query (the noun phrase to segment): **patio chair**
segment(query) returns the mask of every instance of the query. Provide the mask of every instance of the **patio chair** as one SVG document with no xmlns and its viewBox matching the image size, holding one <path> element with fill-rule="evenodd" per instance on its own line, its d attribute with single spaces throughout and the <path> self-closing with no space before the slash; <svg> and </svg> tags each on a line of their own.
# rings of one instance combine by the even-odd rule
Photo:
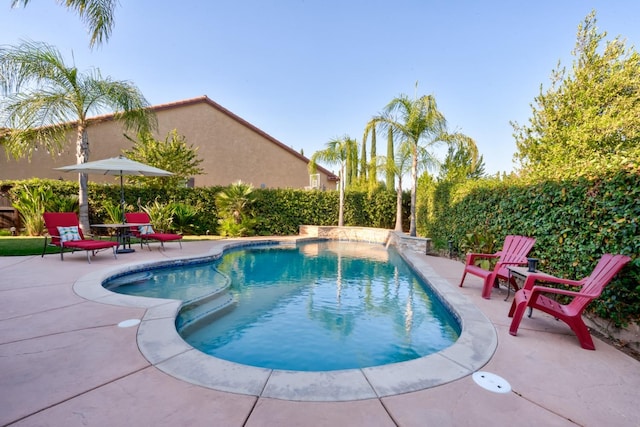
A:
<svg viewBox="0 0 640 427">
<path fill-rule="evenodd" d="M 146 243 L 150 251 L 151 249 L 149 243 L 150 240 L 160 241 L 162 250 L 165 250 L 164 246 L 164 242 L 173 241 L 177 241 L 182 249 L 181 242 L 183 235 L 171 233 L 159 233 L 155 232 L 150 224 L 150 216 L 145 212 L 137 212 L 135 213 L 125 213 L 126 222 L 134 224 L 144 224 L 142 225 L 135 225 L 130 228 L 131 235 L 140 239 L 141 248 L 143 247 L 143 243 Z"/>
<path fill-rule="evenodd" d="M 578 281 L 559 278 L 546 275 L 530 274 L 527 278 L 522 289 L 516 292 L 508 317 L 513 317 L 509 331 L 510 335 L 516 335 L 526 307 L 535 308 L 547 313 L 564 322 L 572 329 L 584 349 L 595 350 L 594 344 L 588 329 L 582 319 L 581 314 L 590 302 L 600 296 L 604 288 L 619 271 L 631 260 L 629 256 L 605 254 L 601 258 L 590 276 Z M 536 281 L 580 287 L 580 291 L 573 291 L 565 289 L 535 285 Z M 567 304 L 563 304 L 549 297 L 559 295 L 573 298 Z"/>
<path fill-rule="evenodd" d="M 535 243 L 535 238 L 513 235 L 508 235 L 505 239 L 502 250 L 493 254 L 473 253 L 467 254 L 465 268 L 459 286 L 462 287 L 467 273 L 477 276 L 482 277 L 484 281 L 482 297 L 486 299 L 490 299 L 492 287 L 497 286 L 499 278 L 507 281 L 507 286 L 510 286 L 508 279 L 510 277 L 506 266 L 513 265 L 527 265 L 527 255 Z M 479 266 L 475 265 L 475 261 L 482 258 L 486 259 L 499 258 L 493 270 L 486 270 Z"/>
<path fill-rule="evenodd" d="M 117 259 L 116 249 L 119 243 L 111 241 L 88 239 L 84 237 L 83 231 L 79 226 L 79 221 L 77 215 L 72 212 L 47 212 L 42 215 L 51 241 L 47 242 L 48 238 L 46 235 L 42 255 L 43 258 L 48 244 L 60 247 L 60 252 L 61 260 L 64 260 L 63 256 L 65 249 L 78 250 L 84 250 L 87 254 L 87 261 L 91 263 L 89 252 L 94 256 L 98 251 L 110 248 L 112 248 L 115 258 Z"/>
</svg>

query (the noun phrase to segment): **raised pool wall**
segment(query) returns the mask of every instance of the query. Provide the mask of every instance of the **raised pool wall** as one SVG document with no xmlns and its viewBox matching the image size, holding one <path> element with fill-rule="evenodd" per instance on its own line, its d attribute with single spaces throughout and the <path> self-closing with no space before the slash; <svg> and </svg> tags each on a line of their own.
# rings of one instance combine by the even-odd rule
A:
<svg viewBox="0 0 640 427">
<path fill-rule="evenodd" d="M 430 238 L 414 237 L 408 235 L 404 233 L 388 229 L 373 228 L 367 227 L 349 227 L 327 226 L 299 225 L 299 236 L 306 237 L 324 238 L 337 240 L 356 241 L 363 241 L 371 243 L 378 243 L 395 246 L 399 248 L 408 249 L 418 253 L 426 254 L 432 251 L 432 242 Z"/>
</svg>

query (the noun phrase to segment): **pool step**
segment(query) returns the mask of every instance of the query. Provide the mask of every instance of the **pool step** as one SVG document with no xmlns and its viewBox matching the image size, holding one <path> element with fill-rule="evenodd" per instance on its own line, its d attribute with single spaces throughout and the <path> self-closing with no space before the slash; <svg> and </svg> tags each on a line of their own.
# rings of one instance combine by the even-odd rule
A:
<svg viewBox="0 0 640 427">
<path fill-rule="evenodd" d="M 234 307 L 236 301 L 226 288 L 221 292 L 214 293 L 184 304 L 176 318 L 176 328 L 180 334 L 187 329 L 194 326 L 198 322 L 203 319 L 208 318 L 213 315 L 219 315 Z"/>
</svg>

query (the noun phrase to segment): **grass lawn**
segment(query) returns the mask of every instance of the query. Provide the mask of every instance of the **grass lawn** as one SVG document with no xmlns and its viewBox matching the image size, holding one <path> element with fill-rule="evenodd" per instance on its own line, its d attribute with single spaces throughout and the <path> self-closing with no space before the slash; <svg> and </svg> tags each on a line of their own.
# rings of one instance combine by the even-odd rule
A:
<svg viewBox="0 0 640 427">
<path fill-rule="evenodd" d="M 0 256 L 14 256 L 37 255 L 41 255 L 44 244 L 44 237 L 42 236 L 31 237 L 21 236 L 17 237 L 9 236 L 0 236 Z M 205 240 L 216 240 L 222 238 L 219 236 L 185 236 L 184 241 Z M 59 253 L 59 247 L 48 246 L 46 254 Z M 135 239 L 131 243 L 138 242 Z"/>
<path fill-rule="evenodd" d="M 42 252 L 44 244 L 44 237 L 40 236 L 36 237 L 14 237 L 0 236 L 0 256 L 13 256 L 36 255 L 40 255 Z M 46 253 L 59 253 L 59 248 L 48 247 Z"/>
</svg>

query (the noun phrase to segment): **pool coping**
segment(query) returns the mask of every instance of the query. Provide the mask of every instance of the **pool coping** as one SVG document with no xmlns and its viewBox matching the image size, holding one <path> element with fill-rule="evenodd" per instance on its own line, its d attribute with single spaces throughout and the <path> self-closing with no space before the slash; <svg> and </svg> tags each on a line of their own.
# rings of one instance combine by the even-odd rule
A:
<svg viewBox="0 0 640 427">
<path fill-rule="evenodd" d="M 201 352 L 185 342 L 176 331 L 175 319 L 183 302 L 176 300 L 122 295 L 106 290 L 101 284 L 109 277 L 160 263 L 156 262 L 137 262 L 92 272 L 79 278 L 73 285 L 74 293 L 86 299 L 99 303 L 147 309 L 138 327 L 137 340 L 139 349 L 149 363 L 167 374 L 193 384 L 224 392 L 294 401 L 336 402 L 380 398 L 431 388 L 448 383 L 469 375 L 483 367 L 492 357 L 497 347 L 497 333 L 492 323 L 474 304 L 434 271 L 423 255 L 404 248 L 396 249 L 420 277 L 427 282 L 460 321 L 461 331 L 459 338 L 453 345 L 437 353 L 409 361 L 367 368 L 320 372 L 287 371 L 253 367 L 219 359 Z M 217 243 L 209 252 L 202 255 L 185 257 L 171 262 L 181 262 L 219 257 L 224 251 L 240 245 L 265 243 L 265 239 Z M 285 239 L 271 238 L 274 243 Z M 308 240 L 300 237 L 293 242 Z"/>
</svg>

